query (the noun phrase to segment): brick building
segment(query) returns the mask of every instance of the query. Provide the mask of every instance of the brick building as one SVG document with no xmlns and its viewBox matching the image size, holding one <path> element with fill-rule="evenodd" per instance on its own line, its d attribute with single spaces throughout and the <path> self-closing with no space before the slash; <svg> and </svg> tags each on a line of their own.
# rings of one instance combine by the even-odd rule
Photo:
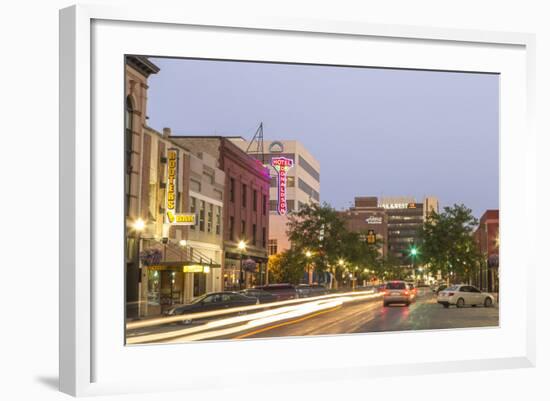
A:
<svg viewBox="0 0 550 401">
<path fill-rule="evenodd" d="M 266 280 L 267 258 L 267 244 L 269 229 L 269 199 L 270 179 L 269 170 L 237 146 L 228 138 L 217 136 L 177 136 L 173 135 L 171 140 L 185 148 L 195 155 L 206 153 L 214 157 L 217 162 L 217 167 L 225 172 L 225 190 L 223 200 L 224 251 L 223 264 L 223 289 L 232 290 L 242 287 L 257 284 Z M 239 241 L 244 241 L 247 247 L 243 250 L 238 248 Z"/>
<path fill-rule="evenodd" d="M 381 255 L 385 257 L 388 251 L 388 245 L 387 241 L 388 235 L 388 217 L 384 208 L 378 206 L 378 201 L 377 197 L 355 197 L 354 206 L 345 211 L 339 213 L 345 220 L 347 229 L 351 231 L 366 234 L 370 231 L 374 232 L 377 242 L 380 246 Z"/>
<path fill-rule="evenodd" d="M 478 286 L 485 291 L 494 292 L 498 292 L 499 264 L 499 209 L 487 210 L 482 216 L 478 227 L 474 233 L 474 237 L 485 262 L 482 266 L 480 270 Z"/>
</svg>

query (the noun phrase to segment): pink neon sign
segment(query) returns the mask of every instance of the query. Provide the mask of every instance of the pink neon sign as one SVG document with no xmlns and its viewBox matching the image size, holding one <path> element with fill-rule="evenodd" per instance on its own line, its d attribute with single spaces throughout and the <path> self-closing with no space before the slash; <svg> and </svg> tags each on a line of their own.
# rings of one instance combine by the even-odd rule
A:
<svg viewBox="0 0 550 401">
<path fill-rule="evenodd" d="M 290 159 L 283 157 L 273 157 L 271 163 L 271 164 L 277 172 L 278 180 L 278 203 L 277 210 L 280 215 L 285 215 L 287 212 L 286 191 L 287 179 L 287 173 L 289 169 L 293 167 L 294 161 Z"/>
</svg>

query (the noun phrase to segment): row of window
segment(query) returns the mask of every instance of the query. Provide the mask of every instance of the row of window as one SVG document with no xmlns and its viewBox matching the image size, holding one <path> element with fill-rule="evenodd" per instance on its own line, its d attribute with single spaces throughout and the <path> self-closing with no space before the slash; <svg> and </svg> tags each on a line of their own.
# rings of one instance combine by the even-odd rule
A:
<svg viewBox="0 0 550 401">
<path fill-rule="evenodd" d="M 291 188 L 295 187 L 295 177 L 293 176 L 287 176 L 287 188 Z M 278 177 L 276 176 L 272 176 L 270 182 L 270 187 L 274 188 L 278 187 Z"/>
<path fill-rule="evenodd" d="M 190 229 L 208 233 L 214 232 L 217 236 L 221 234 L 221 206 L 214 205 L 198 199 L 194 197 L 190 197 L 190 213 L 195 214 L 196 224 L 191 226 Z"/>
<path fill-rule="evenodd" d="M 299 156 L 299 163 L 302 168 L 307 172 L 318 182 L 320 182 L 320 174 L 301 156 Z"/>
<path fill-rule="evenodd" d="M 235 217 L 230 215 L 229 220 L 229 238 L 232 242 L 237 240 L 235 229 Z M 252 224 L 252 232 L 251 241 L 252 245 L 256 246 L 260 245 L 259 242 L 257 226 L 256 224 Z M 246 220 L 241 220 L 240 233 L 239 239 L 244 239 L 248 238 L 247 228 L 247 224 Z M 267 233 L 265 227 L 262 227 L 261 238 L 261 245 L 264 249 L 266 246 L 266 237 Z"/>
<path fill-rule="evenodd" d="M 298 182 L 298 187 L 302 190 L 309 196 L 315 200 L 319 202 L 320 198 L 319 193 L 301 179 L 299 177 Z"/>
<path fill-rule="evenodd" d="M 242 183 L 241 186 L 241 207 L 246 208 L 248 203 L 248 188 L 247 184 Z M 236 183 L 234 178 L 230 178 L 230 182 L 229 195 L 230 202 L 235 202 Z M 258 209 L 258 199 L 259 201 L 258 191 L 254 189 L 252 192 L 252 207 L 255 213 Z M 262 197 L 262 214 L 265 215 L 267 214 L 267 195 L 263 194 Z"/>
</svg>

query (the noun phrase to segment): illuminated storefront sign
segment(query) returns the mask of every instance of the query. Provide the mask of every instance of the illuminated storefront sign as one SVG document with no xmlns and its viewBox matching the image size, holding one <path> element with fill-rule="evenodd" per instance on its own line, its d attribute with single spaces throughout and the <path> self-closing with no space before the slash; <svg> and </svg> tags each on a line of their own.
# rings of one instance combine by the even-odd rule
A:
<svg viewBox="0 0 550 401">
<path fill-rule="evenodd" d="M 382 224 L 383 220 L 383 218 L 378 216 L 369 216 L 366 220 L 365 218 L 366 223 L 371 224 Z"/>
<path fill-rule="evenodd" d="M 170 216 L 174 216 L 176 212 L 177 179 L 178 151 L 175 149 L 168 149 L 168 160 L 166 194 L 166 217 L 169 223 L 170 221 Z"/>
<path fill-rule="evenodd" d="M 177 182 L 178 178 L 177 174 L 178 170 L 178 149 L 169 149 L 167 158 L 168 164 L 167 170 L 166 201 L 166 207 L 165 222 L 172 225 L 195 225 L 195 214 L 184 214 L 186 213 L 178 214 L 176 212 L 177 198 Z"/>
<path fill-rule="evenodd" d="M 407 207 L 407 203 L 389 203 L 385 204 L 381 204 L 378 206 L 387 209 L 406 209 Z"/>
<path fill-rule="evenodd" d="M 206 265 L 186 265 L 188 266 L 183 266 L 183 272 L 186 273 L 209 273 L 210 271 L 210 266 Z"/>
<path fill-rule="evenodd" d="M 285 215 L 287 212 L 286 191 L 287 189 L 287 173 L 289 169 L 293 167 L 294 161 L 285 157 L 273 157 L 271 163 L 272 167 L 276 170 L 278 179 L 278 201 L 277 210 L 280 215 Z"/>
</svg>

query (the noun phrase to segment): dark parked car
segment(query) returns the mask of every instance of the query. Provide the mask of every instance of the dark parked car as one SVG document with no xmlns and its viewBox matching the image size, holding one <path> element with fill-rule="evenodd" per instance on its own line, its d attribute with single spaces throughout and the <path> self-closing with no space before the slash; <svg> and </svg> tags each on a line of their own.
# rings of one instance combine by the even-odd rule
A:
<svg viewBox="0 0 550 401">
<path fill-rule="evenodd" d="M 165 315 L 171 316 L 192 313 L 204 312 L 227 308 L 252 305 L 261 303 L 257 298 L 248 296 L 234 292 L 218 292 L 216 293 L 210 293 L 202 296 L 195 299 L 189 304 L 177 306 L 165 312 Z"/>
<path fill-rule="evenodd" d="M 238 292 L 246 296 L 253 297 L 254 297 L 258 299 L 261 304 L 266 303 L 273 302 L 277 301 L 277 296 L 274 295 L 264 290 L 257 288 L 251 288 L 243 290 L 242 290 Z"/>
<path fill-rule="evenodd" d="M 311 284 L 313 285 L 305 284 L 301 284 L 296 287 L 296 289 L 299 298 L 311 297 L 325 295 L 329 293 L 325 286 L 318 284 Z"/>
<path fill-rule="evenodd" d="M 289 284 L 283 283 L 285 284 L 270 284 L 262 286 L 256 287 L 254 288 L 263 290 L 277 297 L 278 302 L 279 301 L 298 298 L 298 294 L 295 286 Z"/>
</svg>

